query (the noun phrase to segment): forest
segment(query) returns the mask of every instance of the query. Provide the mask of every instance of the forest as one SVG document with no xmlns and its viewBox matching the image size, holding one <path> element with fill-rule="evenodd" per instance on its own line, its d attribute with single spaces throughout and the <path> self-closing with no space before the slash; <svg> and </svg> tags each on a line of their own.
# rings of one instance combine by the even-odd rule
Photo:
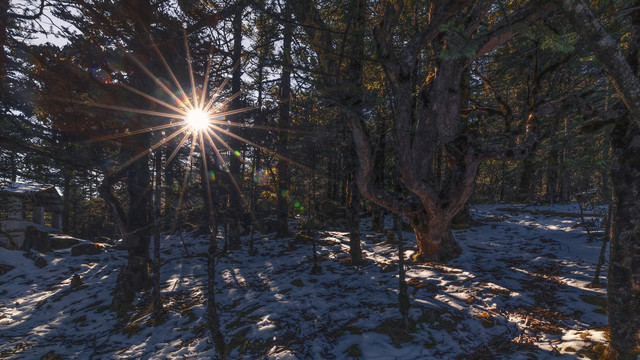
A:
<svg viewBox="0 0 640 360">
<path fill-rule="evenodd" d="M 640 354 L 640 1 L 627 0 L 0 0 L 0 359 L 6 359 L 574 359 L 637 359 Z"/>
</svg>

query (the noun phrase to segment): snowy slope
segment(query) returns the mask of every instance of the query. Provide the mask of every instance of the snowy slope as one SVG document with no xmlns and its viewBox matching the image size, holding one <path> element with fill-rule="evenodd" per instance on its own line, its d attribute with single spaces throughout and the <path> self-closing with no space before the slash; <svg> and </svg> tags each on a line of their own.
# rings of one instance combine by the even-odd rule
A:
<svg viewBox="0 0 640 360">
<path fill-rule="evenodd" d="M 411 264 L 407 270 L 415 330 L 407 333 L 398 327 L 396 245 L 385 244 L 386 235 L 371 233 L 368 219 L 363 219 L 363 250 L 370 264 L 355 268 L 348 263 L 348 234 L 340 231 L 319 231 L 317 239 L 321 275 L 312 275 L 312 246 L 308 239 L 279 239 L 257 235 L 255 256 L 242 249 L 220 258 L 218 265 L 218 293 L 219 311 L 232 359 L 486 359 L 579 358 L 578 352 L 605 342 L 606 310 L 601 306 L 606 290 L 586 288 L 592 279 L 601 243 L 589 239 L 579 222 L 577 206 L 527 207 L 492 205 L 473 208 L 474 217 L 487 225 L 454 232 L 464 251 L 460 257 L 446 266 L 435 264 Z M 204 327 L 206 268 L 206 238 L 189 237 L 168 236 L 163 239 L 162 291 L 169 314 L 167 322 L 153 327 L 146 293 L 138 297 L 136 309 L 128 319 L 119 319 L 108 309 L 119 266 L 124 265 L 126 252 L 112 248 L 100 255 L 72 257 L 68 248 L 43 255 L 49 264 L 41 269 L 19 252 L 0 249 L 0 263 L 15 267 L 0 277 L 0 358 L 37 359 L 51 351 L 67 359 L 109 359 L 152 358 L 185 359 L 211 358 L 215 355 Z M 415 236 L 405 231 L 406 257 L 414 252 Z M 73 274 L 78 274 L 85 284 L 72 290 L 69 285 Z M 606 265 L 601 278 L 606 280 Z"/>
</svg>

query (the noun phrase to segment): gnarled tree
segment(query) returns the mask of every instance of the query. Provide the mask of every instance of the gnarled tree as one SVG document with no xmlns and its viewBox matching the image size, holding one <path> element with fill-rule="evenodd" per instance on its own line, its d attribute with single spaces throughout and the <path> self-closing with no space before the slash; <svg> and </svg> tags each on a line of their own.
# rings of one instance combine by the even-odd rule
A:
<svg viewBox="0 0 640 360">
<path fill-rule="evenodd" d="M 478 166 L 482 160 L 491 157 L 524 157 L 536 140 L 535 131 L 530 131 L 525 141 L 513 148 L 487 147 L 478 142 L 472 134 L 464 131 L 461 103 L 462 76 L 472 62 L 513 38 L 521 30 L 547 13 L 552 6 L 527 3 L 519 7 L 496 10 L 490 2 L 474 1 L 426 1 L 414 6 L 404 1 L 385 1 L 379 6 L 371 36 L 375 50 L 372 60 L 381 65 L 384 71 L 393 115 L 392 136 L 396 153 L 398 176 L 410 195 L 403 197 L 376 186 L 374 179 L 375 158 L 374 143 L 367 126 L 362 105 L 349 95 L 355 85 L 348 75 L 341 75 L 340 42 L 324 22 L 319 11 L 308 1 L 298 4 L 296 15 L 302 23 L 320 58 L 325 87 L 331 89 L 332 98 L 348 115 L 347 120 L 353 136 L 359 162 L 356 176 L 361 194 L 369 200 L 394 212 L 408 217 L 417 239 L 420 259 L 427 261 L 447 261 L 460 252 L 449 228 L 451 220 L 462 209 L 471 195 Z M 446 150 L 447 165 L 444 179 L 434 172 L 432 166 L 439 145 Z"/>
</svg>

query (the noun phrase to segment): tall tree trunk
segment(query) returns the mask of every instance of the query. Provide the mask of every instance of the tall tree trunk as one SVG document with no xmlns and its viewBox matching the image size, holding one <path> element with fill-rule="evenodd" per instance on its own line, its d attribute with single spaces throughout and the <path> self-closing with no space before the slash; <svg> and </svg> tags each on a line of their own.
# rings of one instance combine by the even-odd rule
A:
<svg viewBox="0 0 640 360">
<path fill-rule="evenodd" d="M 63 200 L 62 223 L 62 232 L 65 234 L 69 234 L 70 228 L 71 201 L 71 183 L 73 175 L 73 170 L 65 166 L 63 170 Z"/>
<path fill-rule="evenodd" d="M 361 116 L 363 109 L 362 99 L 363 93 L 363 71 L 365 18 L 366 4 L 366 0 L 353 0 L 350 12 L 350 16 L 353 20 L 353 39 L 351 43 L 350 59 L 348 65 L 348 81 L 350 88 L 346 89 L 346 100 L 354 111 Z M 353 265 L 360 264 L 363 262 L 361 245 L 360 220 L 360 196 L 356 178 L 356 171 L 358 164 L 358 158 L 353 140 L 350 137 L 347 142 L 348 148 L 345 152 L 347 155 L 344 172 L 348 174 L 346 188 L 347 206 L 346 208 L 350 234 L 350 252 Z M 348 134 L 348 126 L 343 126 L 344 134 Z"/>
<path fill-rule="evenodd" d="M 8 33 L 7 29 L 9 24 L 9 16 L 10 0 L 0 0 L 0 86 L 4 87 L 6 74 L 7 74 L 7 59 L 6 57 L 5 48 L 8 44 Z"/>
<path fill-rule="evenodd" d="M 161 281 L 160 276 L 161 263 L 160 244 L 160 227 L 161 205 L 161 198 L 162 178 L 161 174 L 162 168 L 162 151 L 156 150 L 154 162 L 155 178 L 155 183 L 153 205 L 153 218 L 154 240 L 153 263 L 153 290 L 152 294 L 153 310 L 153 318 L 156 325 L 164 320 L 166 313 L 162 301 L 160 286 Z"/>
<path fill-rule="evenodd" d="M 291 49 L 293 33 L 293 27 L 291 19 L 290 0 L 286 0 L 284 7 L 284 23 L 283 30 L 282 63 L 283 61 L 280 88 L 279 118 L 278 126 L 283 129 L 288 129 L 290 125 L 291 76 Z M 277 237 L 284 237 L 289 235 L 288 219 L 289 217 L 289 186 L 290 178 L 288 162 L 279 158 L 277 165 L 278 178 L 277 207 L 278 224 Z M 287 150 L 287 136 L 286 132 L 280 132 L 278 143 L 278 151 L 285 154 Z"/>
<path fill-rule="evenodd" d="M 618 124 L 612 134 L 612 145 L 617 159 L 612 170 L 613 200 L 611 219 L 611 236 L 608 283 L 609 324 L 611 331 L 611 345 L 618 353 L 621 359 L 635 359 L 640 348 L 640 192 L 640 165 L 637 160 L 640 156 L 640 148 L 631 144 L 640 144 L 640 130 L 637 125 Z"/>
<path fill-rule="evenodd" d="M 564 120 L 564 130 L 562 144 L 562 148 L 561 159 L 559 167 L 560 176 L 558 188 L 559 198 L 560 202 L 568 202 L 570 195 L 570 170 L 569 166 L 570 148 L 570 139 L 569 135 L 570 129 L 570 119 L 567 115 Z"/>
<path fill-rule="evenodd" d="M 240 236 L 240 219 L 242 212 L 242 196 L 241 192 L 242 188 L 241 161 L 239 154 L 239 147 L 243 145 L 235 139 L 230 140 L 231 147 L 237 152 L 231 155 L 230 162 L 230 176 L 233 183 L 230 192 L 230 206 L 227 218 L 228 228 L 228 242 L 227 244 L 229 249 L 238 249 L 241 247 Z M 232 93 L 235 94 L 241 92 L 241 82 L 242 68 L 241 64 L 242 58 L 242 15 L 245 7 L 238 6 L 234 15 L 232 23 L 233 33 L 233 52 L 232 59 L 235 69 L 232 75 Z M 239 109 L 243 106 L 239 97 L 232 101 L 232 109 Z M 241 114 L 230 115 L 231 121 L 237 122 L 241 122 Z"/>
<path fill-rule="evenodd" d="M 127 213 L 125 232 L 123 241 L 128 253 L 127 264 L 122 267 L 117 279 L 112 305 L 116 312 L 122 315 L 129 309 L 137 291 L 148 288 L 151 284 L 149 270 L 150 259 L 149 255 L 150 233 L 148 226 L 150 222 L 149 215 L 149 187 L 150 177 L 148 161 L 148 156 L 144 156 L 129 166 L 127 179 L 126 183 L 130 201 Z M 148 133 L 131 137 L 128 144 L 128 150 L 125 154 L 131 157 L 148 150 L 150 144 Z"/>
<path fill-rule="evenodd" d="M 611 218 L 609 271 L 608 276 L 608 294 L 610 335 L 610 345 L 621 360 L 636 359 L 640 348 L 640 165 L 638 161 L 640 154 L 640 88 L 638 43 L 640 39 L 640 10 L 635 8 L 630 12 L 631 20 L 631 32 L 627 55 L 623 53 L 619 44 L 611 38 L 599 21 L 583 1 L 571 1 L 565 0 L 560 3 L 563 13 L 601 64 L 616 89 L 618 95 L 629 112 L 628 118 L 620 119 L 611 134 L 611 146 L 616 160 L 612 169 L 613 200 Z"/>
<path fill-rule="evenodd" d="M 386 139 L 385 141 L 386 133 L 386 122 L 384 117 L 381 113 L 377 120 L 376 128 L 378 136 L 378 142 L 376 150 L 375 148 L 374 167 L 374 178 L 373 180 L 376 187 L 384 188 L 385 174 L 385 161 Z M 384 208 L 376 204 L 372 203 L 371 205 L 372 209 L 372 230 L 379 232 L 384 232 L 384 217 L 385 213 Z"/>
<path fill-rule="evenodd" d="M 399 309 L 402 319 L 402 326 L 405 331 L 408 331 L 410 327 L 409 320 L 409 313 L 411 306 L 406 279 L 406 273 L 404 255 L 404 244 L 402 224 L 402 216 L 398 214 L 394 214 L 393 218 L 394 220 L 394 227 L 397 236 L 398 256 L 398 274 L 399 282 L 398 303 Z"/>
<path fill-rule="evenodd" d="M 557 200 L 558 178 L 559 156 L 559 151 L 557 143 L 558 140 L 557 135 L 557 122 L 555 122 L 551 130 L 551 148 L 549 152 L 549 162 L 548 166 L 546 170 L 546 197 L 548 203 L 553 204 Z"/>
<path fill-rule="evenodd" d="M 128 166 L 126 182 L 129 199 L 129 205 L 127 209 L 125 231 L 123 241 L 128 253 L 127 265 L 123 266 L 118 276 L 112 303 L 112 308 L 122 315 L 129 309 L 137 291 L 148 288 L 151 284 L 149 270 L 150 259 L 149 255 L 150 237 L 149 225 L 150 221 L 150 198 L 149 193 L 151 177 L 149 167 L 149 156 L 145 155 Z M 146 32 L 150 27 L 151 21 L 150 0 L 130 0 L 125 3 L 136 15 L 134 20 L 137 37 L 134 48 L 138 55 L 146 53 L 145 43 L 147 45 Z M 128 138 L 124 144 L 122 153 L 124 162 L 139 154 L 148 152 L 151 140 L 149 133 L 143 133 Z M 149 89 L 153 88 L 151 81 L 145 78 L 135 78 L 137 89 Z M 132 123 L 134 127 L 144 128 L 148 127 L 148 118 L 138 115 Z"/>
<path fill-rule="evenodd" d="M 217 240 L 218 232 L 218 228 L 215 215 L 215 209 L 211 187 L 211 179 L 209 175 L 209 168 L 208 163 L 211 157 L 206 155 L 206 149 L 201 149 L 203 158 L 202 165 L 203 177 L 201 185 L 204 189 L 206 199 L 204 201 L 208 215 L 205 223 L 207 226 L 210 234 L 207 257 L 207 306 L 206 310 L 207 324 L 214 347 L 215 351 L 219 358 L 224 360 L 226 357 L 226 345 L 220 322 L 215 296 L 216 260 L 218 252 L 218 245 Z"/>
<path fill-rule="evenodd" d="M 165 230 L 171 228 L 171 224 L 173 220 L 176 215 L 174 207 L 174 202 L 175 200 L 173 195 L 174 172 L 175 170 L 174 161 L 165 164 L 164 169 L 164 176 L 165 180 L 164 191 L 164 213 L 163 226 Z"/>
<path fill-rule="evenodd" d="M 363 262 L 363 258 L 361 244 L 360 221 L 360 198 L 358 188 L 355 177 L 355 171 L 351 171 L 349 174 L 349 178 L 347 186 L 347 196 L 348 200 L 346 212 L 349 229 L 349 250 L 353 265 L 358 265 Z M 357 159 L 354 153 L 351 161 L 355 167 L 357 163 Z"/>
</svg>

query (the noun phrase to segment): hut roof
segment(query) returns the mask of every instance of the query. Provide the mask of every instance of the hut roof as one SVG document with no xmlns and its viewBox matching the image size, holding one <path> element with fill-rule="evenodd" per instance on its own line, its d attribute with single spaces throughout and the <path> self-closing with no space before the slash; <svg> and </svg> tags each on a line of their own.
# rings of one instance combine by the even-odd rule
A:
<svg viewBox="0 0 640 360">
<path fill-rule="evenodd" d="M 24 203 L 34 206 L 43 206 L 47 211 L 62 212 L 63 206 L 62 198 L 54 186 L 31 183 L 14 182 L 10 183 L 0 184 L 0 192 L 9 196 L 15 196 L 21 198 Z"/>
</svg>

